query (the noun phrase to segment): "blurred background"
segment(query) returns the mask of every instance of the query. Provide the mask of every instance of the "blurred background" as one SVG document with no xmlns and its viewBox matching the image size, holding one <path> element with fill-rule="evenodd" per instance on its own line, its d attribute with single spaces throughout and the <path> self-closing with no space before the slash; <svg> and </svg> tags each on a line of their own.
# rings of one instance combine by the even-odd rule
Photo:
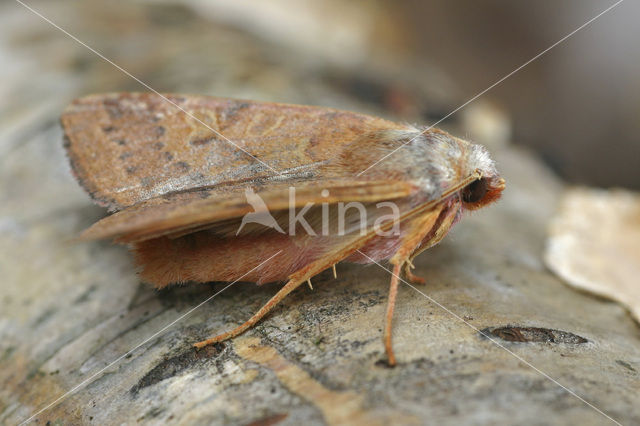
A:
<svg viewBox="0 0 640 426">
<path fill-rule="evenodd" d="M 27 2 L 41 13 L 159 91 L 172 91 L 322 105 L 356 110 L 421 124 L 432 124 L 614 3 L 600 0 L 527 1 L 517 0 L 450 1 L 270 0 L 69 1 L 49 0 Z M 467 137 L 490 145 L 502 139 L 532 150 L 561 177 L 572 183 L 640 188 L 640 48 L 639 3 L 627 0 L 442 123 L 445 128 L 457 127 Z M 145 90 L 141 85 L 16 2 L 0 2 L 0 155 L 5 154 L 29 134 L 50 123 L 69 100 L 91 92 Z M 490 140 L 484 140 L 483 129 L 489 129 Z"/>
</svg>

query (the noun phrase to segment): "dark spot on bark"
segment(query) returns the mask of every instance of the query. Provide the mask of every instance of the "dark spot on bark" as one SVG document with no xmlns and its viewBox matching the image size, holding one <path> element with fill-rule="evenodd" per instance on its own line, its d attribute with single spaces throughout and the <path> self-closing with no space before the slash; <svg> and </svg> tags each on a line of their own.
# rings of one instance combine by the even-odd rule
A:
<svg viewBox="0 0 640 426">
<path fill-rule="evenodd" d="M 625 368 L 629 370 L 629 371 L 636 372 L 636 369 L 635 369 L 628 363 L 622 360 L 616 360 L 615 362 Z"/>
<path fill-rule="evenodd" d="M 28 381 L 36 377 L 42 377 L 46 376 L 46 373 L 38 368 L 39 367 L 34 367 L 28 372 L 26 377 Z"/>
<path fill-rule="evenodd" d="M 369 342 L 365 341 L 355 340 L 350 342 L 351 349 L 357 350 L 358 349 L 364 346 Z M 324 338 L 324 337 L 320 337 L 320 341 L 319 344 Z"/>
<path fill-rule="evenodd" d="M 572 333 L 564 331 L 552 329 L 532 327 L 505 326 L 503 327 L 489 327 L 482 330 L 483 337 L 489 336 L 498 338 L 502 340 L 511 342 L 540 343 L 538 342 L 548 343 L 583 344 L 589 341 L 582 337 Z"/>
<path fill-rule="evenodd" d="M 166 130 L 165 127 L 161 126 L 157 126 L 156 128 L 155 126 L 155 132 L 157 136 L 161 136 L 164 135 Z"/>
<path fill-rule="evenodd" d="M 124 139 L 116 139 L 115 142 L 119 145 L 123 146 L 126 145 L 126 140 Z"/>
<path fill-rule="evenodd" d="M 112 126 L 105 126 L 107 127 L 103 127 L 103 131 L 109 133 L 107 132 L 111 132 L 117 129 L 115 128 L 117 127 Z"/>
<path fill-rule="evenodd" d="M 158 417 L 166 411 L 165 408 L 161 407 L 154 407 L 149 410 L 141 417 L 137 419 L 137 422 L 141 422 L 147 419 L 153 419 Z"/>
<path fill-rule="evenodd" d="M 160 150 L 164 148 L 165 146 L 166 145 L 162 142 L 157 142 L 153 144 L 153 148 L 157 150 Z"/>
<path fill-rule="evenodd" d="M 126 152 L 122 154 L 119 157 L 120 160 L 125 160 L 133 155 L 131 152 Z"/>
<path fill-rule="evenodd" d="M 209 143 L 214 140 L 215 140 L 215 136 L 206 136 L 208 137 L 197 138 L 190 141 L 191 145 L 196 146 L 200 146 L 205 145 Z"/>
<path fill-rule="evenodd" d="M 288 413 L 280 413 L 272 415 L 253 421 L 247 424 L 246 426 L 270 426 L 275 425 L 281 422 L 288 417 Z"/>
<path fill-rule="evenodd" d="M 53 315 L 56 311 L 55 309 L 51 308 L 46 310 L 36 317 L 34 321 L 33 322 L 33 326 L 36 327 L 44 323 L 53 316 Z"/>
<path fill-rule="evenodd" d="M 126 172 L 129 174 L 131 174 L 135 173 L 138 167 L 136 166 L 131 166 L 126 168 Z"/>
<path fill-rule="evenodd" d="M 222 352 L 225 347 L 225 343 L 218 343 L 216 344 L 207 346 L 199 350 L 194 348 L 188 350 L 176 356 L 164 360 L 150 370 L 130 389 L 130 392 L 135 395 L 142 389 L 178 375 L 182 372 L 192 367 L 201 365 Z"/>
<path fill-rule="evenodd" d="M 173 160 L 174 157 L 173 156 L 170 152 L 166 152 L 166 150 L 163 154 L 166 160 L 169 161 Z"/>
<path fill-rule="evenodd" d="M 15 352 L 16 348 L 15 346 L 10 346 L 6 348 L 0 357 L 0 361 L 4 361 L 10 358 L 13 353 Z"/>
<path fill-rule="evenodd" d="M 190 168 L 189 164 L 183 161 L 175 163 L 175 166 L 180 169 L 184 171 L 188 171 Z"/>
<path fill-rule="evenodd" d="M 73 304 L 80 304 L 85 302 L 89 300 L 90 296 L 97 288 L 95 284 L 90 286 L 81 294 L 73 301 Z"/>
</svg>

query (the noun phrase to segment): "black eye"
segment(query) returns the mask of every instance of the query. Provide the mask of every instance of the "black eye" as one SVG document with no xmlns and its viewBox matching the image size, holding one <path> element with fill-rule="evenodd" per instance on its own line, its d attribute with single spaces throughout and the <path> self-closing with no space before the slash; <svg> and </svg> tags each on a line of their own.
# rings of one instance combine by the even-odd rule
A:
<svg viewBox="0 0 640 426">
<path fill-rule="evenodd" d="M 488 179 L 482 178 L 473 182 L 467 186 L 462 190 L 462 198 L 464 202 L 469 203 L 474 203 L 478 202 L 483 199 L 487 192 L 489 184 Z"/>
</svg>

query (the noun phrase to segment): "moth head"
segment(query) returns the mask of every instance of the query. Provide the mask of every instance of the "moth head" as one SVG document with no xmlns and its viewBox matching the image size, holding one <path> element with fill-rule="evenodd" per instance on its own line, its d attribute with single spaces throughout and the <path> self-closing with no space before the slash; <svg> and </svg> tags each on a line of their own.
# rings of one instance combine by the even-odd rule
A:
<svg viewBox="0 0 640 426">
<path fill-rule="evenodd" d="M 473 174 L 476 178 L 460 190 L 460 197 L 466 210 L 473 210 L 478 209 L 499 199 L 505 187 L 505 180 L 501 178 L 496 168 L 493 160 L 491 160 L 487 151 L 482 145 L 471 145 L 468 163 L 473 169 Z"/>
</svg>

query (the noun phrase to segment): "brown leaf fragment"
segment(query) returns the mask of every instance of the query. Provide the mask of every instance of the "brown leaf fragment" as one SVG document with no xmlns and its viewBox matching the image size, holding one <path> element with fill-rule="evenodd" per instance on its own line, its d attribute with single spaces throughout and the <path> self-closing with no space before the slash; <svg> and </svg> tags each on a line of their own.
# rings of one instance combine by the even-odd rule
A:
<svg viewBox="0 0 640 426">
<path fill-rule="evenodd" d="M 585 188 L 575 188 L 568 191 L 565 195 L 559 212 L 551 224 L 545 255 L 545 260 L 549 268 L 565 280 L 569 285 L 618 302 L 629 310 L 636 321 L 640 322 L 640 194 L 624 190 L 600 190 Z"/>
</svg>

